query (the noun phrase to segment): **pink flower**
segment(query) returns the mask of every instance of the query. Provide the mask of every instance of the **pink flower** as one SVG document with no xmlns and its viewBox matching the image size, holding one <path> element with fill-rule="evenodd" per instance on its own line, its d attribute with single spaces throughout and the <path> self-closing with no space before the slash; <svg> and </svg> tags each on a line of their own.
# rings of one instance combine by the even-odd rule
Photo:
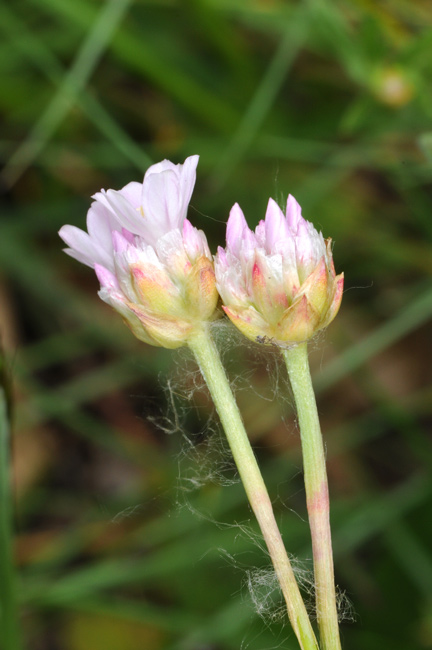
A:
<svg viewBox="0 0 432 650">
<path fill-rule="evenodd" d="M 233 205 L 227 225 L 226 249 L 219 248 L 215 260 L 216 285 L 222 298 L 224 310 L 231 320 L 248 338 L 270 344 L 289 345 L 304 341 L 312 337 L 314 333 L 325 327 L 333 320 L 340 306 L 343 288 L 343 274 L 335 276 L 331 247 L 331 239 L 325 240 L 312 224 L 303 219 L 300 206 L 290 194 L 287 200 L 286 217 L 273 199 L 269 200 L 265 220 L 260 221 L 255 231 L 251 231 L 238 204 Z"/>
<path fill-rule="evenodd" d="M 65 252 L 85 264 L 94 268 L 101 285 L 99 296 L 121 314 L 129 327 L 138 338 L 150 344 L 173 348 L 183 345 L 198 324 L 213 317 L 218 298 L 211 255 L 203 232 L 194 228 L 186 218 L 186 214 L 195 183 L 198 156 L 191 156 L 180 166 L 165 160 L 152 166 L 146 172 L 143 183 L 131 182 L 119 191 L 110 190 L 97 193 L 87 215 L 87 233 L 72 225 L 64 225 L 58 233 L 68 246 Z"/>
</svg>

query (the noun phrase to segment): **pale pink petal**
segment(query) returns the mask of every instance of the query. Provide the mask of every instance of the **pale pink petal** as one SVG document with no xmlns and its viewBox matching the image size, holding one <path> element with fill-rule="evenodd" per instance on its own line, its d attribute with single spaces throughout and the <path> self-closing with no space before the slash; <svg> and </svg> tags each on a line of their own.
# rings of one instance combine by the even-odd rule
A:
<svg viewBox="0 0 432 650">
<path fill-rule="evenodd" d="M 146 222 L 152 229 L 152 239 L 149 241 L 154 241 L 163 234 L 171 230 L 180 228 L 185 216 L 182 205 L 178 177 L 174 170 L 168 170 L 155 174 L 147 175 L 144 181 L 142 203 Z"/>
<path fill-rule="evenodd" d="M 190 262 L 187 256 L 183 242 L 182 234 L 179 230 L 175 229 L 165 234 L 164 236 L 158 239 L 155 250 L 160 261 L 172 274 L 182 276 L 186 268 L 190 267 Z"/>
<path fill-rule="evenodd" d="M 129 248 L 128 256 L 133 257 L 136 253 L 137 259 L 141 263 L 146 264 L 150 264 L 158 268 L 163 268 L 163 265 L 156 251 L 151 245 L 147 245 L 142 248 L 135 248 L 133 247 Z"/>
<path fill-rule="evenodd" d="M 175 165 L 169 161 L 163 161 L 149 168 L 145 174 L 143 186 L 142 204 L 145 216 L 153 222 L 157 229 L 156 238 L 172 229 L 180 228 L 186 216 L 189 203 L 194 188 L 196 177 L 196 169 L 199 159 L 198 155 L 187 158 L 183 165 Z"/>
<path fill-rule="evenodd" d="M 205 253 L 205 250 L 203 246 L 203 233 L 192 226 L 189 220 L 185 218 L 182 231 L 184 248 L 190 261 L 193 262 Z"/>
<path fill-rule="evenodd" d="M 243 238 L 245 232 L 249 231 L 248 225 L 240 207 L 237 202 L 232 208 L 227 222 L 226 237 L 227 249 L 237 256 L 239 255 Z"/>
<path fill-rule="evenodd" d="M 223 264 L 226 264 L 227 262 L 227 257 L 226 252 L 224 248 L 220 246 L 218 246 L 217 251 L 217 253 L 215 257 L 217 257 L 219 261 Z"/>
<path fill-rule="evenodd" d="M 87 233 L 75 226 L 69 225 L 64 225 L 58 232 L 59 235 L 67 245 L 85 255 L 92 261 L 94 257 L 94 245 Z"/>
<path fill-rule="evenodd" d="M 135 210 L 139 210 L 141 208 L 142 192 L 142 183 L 136 182 L 131 182 L 118 191 L 131 205 Z"/>
<path fill-rule="evenodd" d="M 197 228 L 197 233 L 201 240 L 201 246 L 202 254 L 206 256 L 209 260 L 212 260 L 213 258 L 209 248 L 207 238 L 204 232 L 205 231 L 199 230 Z"/>
<path fill-rule="evenodd" d="M 151 174 L 157 174 L 169 170 L 176 171 L 178 165 L 166 159 L 149 167 L 145 173 L 144 180 Z"/>
<path fill-rule="evenodd" d="M 255 235 L 258 247 L 265 248 L 266 237 L 265 230 L 265 222 L 264 220 L 260 220 L 255 230 Z"/>
<path fill-rule="evenodd" d="M 297 252 L 297 258 L 298 262 L 307 262 L 313 258 L 313 243 L 312 239 L 309 234 L 308 223 L 302 219 L 298 224 L 297 235 L 295 239 Z"/>
<path fill-rule="evenodd" d="M 100 246 L 84 231 L 72 225 L 65 225 L 59 230 L 59 235 L 70 248 L 66 252 L 74 258 L 91 267 L 94 267 L 94 263 L 97 262 L 107 267 L 112 269 L 113 265 L 111 255 Z M 75 251 L 73 255 L 71 251 Z"/>
<path fill-rule="evenodd" d="M 123 236 L 130 244 L 135 245 L 135 236 L 125 228 L 123 226 L 121 232 L 121 233 Z"/>
<path fill-rule="evenodd" d="M 216 254 L 214 257 L 214 263 L 215 273 L 217 285 L 219 291 L 219 285 L 223 283 L 224 278 L 230 267 L 230 262 L 224 248 L 219 246 Z"/>
<path fill-rule="evenodd" d="M 257 247 L 257 242 L 255 234 L 247 227 L 243 232 L 243 237 L 241 243 L 241 257 L 247 259 L 253 254 Z"/>
<path fill-rule="evenodd" d="M 109 289 L 119 290 L 119 284 L 115 275 L 110 271 L 101 265 L 96 263 L 94 268 L 97 277 L 102 287 Z"/>
<path fill-rule="evenodd" d="M 128 250 L 130 243 L 126 237 L 121 233 L 117 231 L 114 231 L 111 233 L 112 237 L 112 242 L 113 250 L 117 253 L 121 254 Z"/>
<path fill-rule="evenodd" d="M 301 207 L 292 195 L 288 196 L 286 211 L 286 217 L 287 223 L 291 230 L 295 233 L 297 232 L 299 222 L 304 221 L 301 212 Z"/>
<path fill-rule="evenodd" d="M 76 250 L 71 248 L 66 248 L 62 250 L 64 252 L 71 257 L 84 264 L 88 266 L 93 268 L 94 264 L 87 255 L 83 254 Z"/>
<path fill-rule="evenodd" d="M 285 240 L 289 235 L 289 234 L 285 218 L 281 210 L 275 201 L 270 198 L 268 204 L 265 220 L 266 251 L 271 254 L 274 250 L 276 245 Z"/>
<path fill-rule="evenodd" d="M 112 206 L 110 204 L 107 198 L 107 191 L 103 189 L 99 190 L 101 191 L 94 193 L 91 198 L 92 198 L 98 203 L 102 204 L 108 211 L 113 219 L 116 219 L 116 215 L 114 210 Z"/>
<path fill-rule="evenodd" d="M 295 239 L 294 235 L 286 238 L 275 243 L 273 250 L 273 254 L 280 254 L 286 264 L 291 265 L 296 265 L 296 250 Z"/>
<path fill-rule="evenodd" d="M 96 242 L 105 250 L 110 254 L 112 251 L 112 240 L 111 231 L 120 227 L 118 222 L 110 210 L 105 206 L 96 200 L 92 204 L 87 214 L 87 230 L 92 240 Z"/>
<path fill-rule="evenodd" d="M 181 167 L 180 174 L 180 186 L 181 192 L 183 213 L 186 215 L 188 206 L 190 202 L 196 180 L 196 170 L 199 160 L 199 155 L 194 155 L 187 158 Z"/>
<path fill-rule="evenodd" d="M 255 257 L 256 261 L 260 266 L 267 279 L 268 284 L 270 285 L 281 284 L 283 277 L 283 260 L 281 254 L 275 254 L 271 255 L 267 254 L 261 249 L 257 249 Z"/>
<path fill-rule="evenodd" d="M 144 177 L 144 182 L 150 175 L 168 171 L 173 171 L 178 179 L 182 195 L 184 195 L 186 199 L 186 203 L 189 203 L 196 180 L 196 170 L 199 159 L 199 155 L 194 155 L 187 158 L 183 164 L 175 164 L 168 160 L 161 161 L 161 162 L 151 166 L 147 171 Z"/>
<path fill-rule="evenodd" d="M 148 226 L 146 226 L 145 221 L 140 211 L 134 209 L 127 199 L 118 192 L 113 190 L 109 190 L 105 193 L 102 193 L 108 206 L 116 216 L 118 223 L 132 233 L 143 236 L 145 238 L 148 230 Z"/>
<path fill-rule="evenodd" d="M 216 286 L 224 304 L 227 305 L 247 306 L 250 302 L 250 298 L 241 273 L 241 268 L 232 264 L 227 268 L 217 262 L 215 266 Z"/>
</svg>

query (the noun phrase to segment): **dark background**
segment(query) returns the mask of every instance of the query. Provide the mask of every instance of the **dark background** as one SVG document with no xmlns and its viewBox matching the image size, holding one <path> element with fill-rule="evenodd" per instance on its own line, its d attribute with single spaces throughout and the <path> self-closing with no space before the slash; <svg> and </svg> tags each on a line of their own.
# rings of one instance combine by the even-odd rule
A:
<svg viewBox="0 0 432 650">
<path fill-rule="evenodd" d="M 188 354 L 147 347 L 134 339 L 117 315 L 97 298 L 97 282 L 92 271 L 64 255 L 57 231 L 64 222 L 84 227 L 91 194 L 103 187 L 118 189 L 131 180 L 141 181 L 146 167 L 167 157 L 176 163 L 197 152 L 201 156 L 189 219 L 206 232 L 213 252 L 224 241 L 225 223 L 233 202 L 239 201 L 252 227 L 263 217 L 269 195 L 282 203 L 291 192 L 303 206 L 303 215 L 334 240 L 335 269 L 345 272 L 346 290 L 340 313 L 327 332 L 311 344 L 311 360 L 328 456 L 337 583 L 354 605 L 342 627 L 343 650 L 421 650 L 432 647 L 432 441 L 431 437 L 432 195 L 432 8 L 429 0 L 348 1 L 181 0 L 20 0 L 14 3 L 0 2 L 1 156 L 3 162 L 0 252 L 0 306 L 2 339 L 14 383 L 14 456 L 17 560 L 24 646 L 30 650 L 262 650 L 298 647 L 284 617 L 257 531 L 214 419 L 211 404 Z M 311 555 L 301 471 L 299 439 L 284 370 L 274 356 L 220 328 L 220 339 L 244 419 L 270 491 L 288 550 L 299 559 L 307 581 Z M 250 582 L 263 617 L 258 616 L 247 586 Z"/>
</svg>

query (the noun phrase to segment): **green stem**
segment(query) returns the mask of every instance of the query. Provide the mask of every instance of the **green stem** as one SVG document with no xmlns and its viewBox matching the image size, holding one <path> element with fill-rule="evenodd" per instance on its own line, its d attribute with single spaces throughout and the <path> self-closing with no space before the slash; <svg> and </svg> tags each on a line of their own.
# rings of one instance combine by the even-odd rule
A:
<svg viewBox="0 0 432 650">
<path fill-rule="evenodd" d="M 317 614 L 322 650 L 341 650 L 339 632 L 335 588 L 329 510 L 329 497 L 324 448 L 313 387 L 310 374 L 306 342 L 283 351 L 297 408 L 301 436 L 307 505 L 312 539 L 315 581 Z"/>
<path fill-rule="evenodd" d="M 206 382 L 220 418 L 249 501 L 257 519 L 267 546 L 286 602 L 289 618 L 302 650 L 319 650 L 315 636 L 289 560 L 274 515 L 270 499 L 247 435 L 236 403 L 214 342 L 207 326 L 206 325 L 189 340 L 189 345 L 194 354 L 203 376 Z"/>
<path fill-rule="evenodd" d="M 5 389 L 0 385 L 0 627 L 3 650 L 16 650 L 20 647 L 15 579 L 12 540 L 13 539 L 10 459 L 9 448 L 10 443 L 8 410 Z"/>
</svg>

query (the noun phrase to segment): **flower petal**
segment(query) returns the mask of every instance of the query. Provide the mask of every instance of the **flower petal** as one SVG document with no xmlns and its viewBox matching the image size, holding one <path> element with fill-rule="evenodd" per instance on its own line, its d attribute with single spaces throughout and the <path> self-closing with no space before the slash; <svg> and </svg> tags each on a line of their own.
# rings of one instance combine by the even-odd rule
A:
<svg viewBox="0 0 432 650">
<path fill-rule="evenodd" d="M 145 218 L 152 221 L 156 226 L 157 237 L 172 229 L 180 228 L 186 216 L 188 206 L 196 180 L 196 168 L 199 159 L 198 155 L 187 158 L 183 165 L 175 165 L 168 161 L 163 161 L 149 168 L 144 176 L 142 203 Z"/>
<path fill-rule="evenodd" d="M 137 182 L 133 181 L 124 186 L 119 192 L 131 205 L 136 211 L 141 211 L 142 193 L 142 183 Z"/>
<path fill-rule="evenodd" d="M 72 225 L 65 225 L 59 231 L 59 235 L 70 248 L 66 249 L 67 253 L 79 261 L 91 267 L 97 262 L 113 271 L 113 263 L 112 258 L 106 250 L 105 250 L 84 231 Z"/>
<path fill-rule="evenodd" d="M 238 257 L 240 253 L 243 236 L 243 233 L 249 229 L 243 213 L 238 203 L 235 203 L 231 210 L 227 223 L 226 236 L 227 249 L 234 255 Z"/>
<path fill-rule="evenodd" d="M 274 252 L 276 247 L 282 245 L 290 235 L 285 218 L 281 210 L 275 201 L 270 198 L 268 204 L 265 219 L 265 234 L 266 240 L 265 244 L 266 252 L 270 254 Z"/>
<path fill-rule="evenodd" d="M 286 213 L 286 218 L 287 224 L 293 233 L 297 233 L 299 223 L 304 220 L 301 211 L 301 207 L 292 195 L 289 195 L 287 200 Z"/>
<path fill-rule="evenodd" d="M 95 272 L 98 279 L 101 285 L 101 287 L 105 288 L 109 290 L 113 289 L 118 291 L 120 287 L 117 279 L 115 275 L 110 271 L 101 265 L 95 263 Z"/>
<path fill-rule="evenodd" d="M 208 259 L 211 259 L 211 255 L 208 246 L 206 237 L 203 231 L 199 230 L 193 226 L 188 219 L 185 219 L 183 223 L 182 235 L 184 248 L 191 263 L 193 263 L 204 254 Z"/>
<path fill-rule="evenodd" d="M 148 225 L 145 221 L 140 211 L 135 209 L 129 202 L 120 192 L 111 189 L 106 192 L 103 192 L 98 195 L 98 200 L 104 203 L 114 214 L 118 222 L 130 232 L 141 236 L 147 241 L 151 236 Z"/>
<path fill-rule="evenodd" d="M 112 254 L 112 241 L 111 232 L 116 229 L 120 229 L 120 224 L 108 207 L 97 201 L 94 201 L 87 213 L 87 229 L 88 233 L 94 242 L 95 242 L 110 255 Z"/>
</svg>

